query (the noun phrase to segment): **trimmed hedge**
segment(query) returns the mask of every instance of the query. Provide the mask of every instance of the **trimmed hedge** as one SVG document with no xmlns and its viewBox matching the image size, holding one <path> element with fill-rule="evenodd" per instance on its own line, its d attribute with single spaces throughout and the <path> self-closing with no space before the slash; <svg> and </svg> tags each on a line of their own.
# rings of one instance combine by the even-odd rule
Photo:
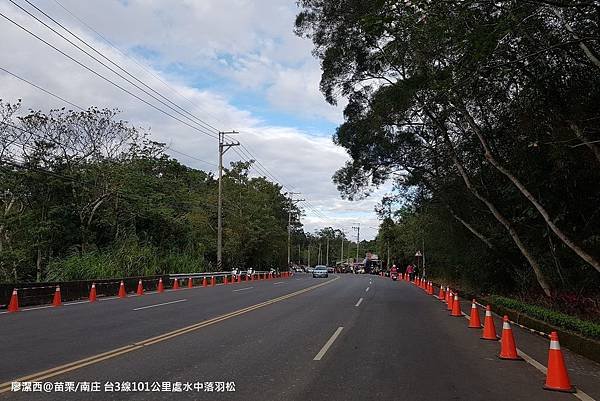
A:
<svg viewBox="0 0 600 401">
<path fill-rule="evenodd" d="M 582 335 L 589 338 L 600 339 L 600 324 L 585 320 L 538 306 L 525 303 L 521 301 L 500 296 L 494 295 L 487 297 L 492 303 L 520 312 L 524 313 L 533 318 L 538 319 L 547 323 Z"/>
</svg>

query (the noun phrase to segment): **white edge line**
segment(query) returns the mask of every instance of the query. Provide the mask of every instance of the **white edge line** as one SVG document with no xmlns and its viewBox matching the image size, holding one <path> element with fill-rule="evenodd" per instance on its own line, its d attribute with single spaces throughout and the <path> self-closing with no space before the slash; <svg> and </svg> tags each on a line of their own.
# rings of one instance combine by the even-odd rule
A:
<svg viewBox="0 0 600 401">
<path fill-rule="evenodd" d="M 524 360 L 526 362 L 532 366 L 545 375 L 547 374 L 547 368 L 542 364 L 526 353 L 521 350 L 522 349 L 517 348 L 517 352 Z M 571 394 L 582 401 L 595 401 L 595 399 L 590 396 L 579 388 L 576 388 L 577 392 Z M 462 311 L 463 316 L 468 320 L 471 318 Z"/>
<path fill-rule="evenodd" d="M 355 305 L 355 307 L 361 306 L 360 305 L 363 301 L 363 300 L 362 296 Z"/>
<path fill-rule="evenodd" d="M 281 281 L 280 282 L 276 282 L 272 284 L 274 285 L 283 284 L 286 282 Z"/>
<path fill-rule="evenodd" d="M 232 290 L 232 292 L 244 291 L 245 290 L 253 289 L 255 287 L 246 287 L 244 288 Z"/>
<path fill-rule="evenodd" d="M 343 329 L 343 327 L 338 327 L 338 328 L 329 339 L 322 348 L 319 352 L 313 359 L 313 360 L 318 361 L 322 359 L 322 358 L 333 343 L 337 338 Z"/>
<path fill-rule="evenodd" d="M 183 302 L 187 301 L 187 299 L 179 299 L 181 300 L 177 300 L 169 302 L 151 305 L 137 308 L 131 309 L 134 311 L 136 311 L 144 309 L 152 308 L 160 306 L 172 304 L 176 303 Z"/>
</svg>

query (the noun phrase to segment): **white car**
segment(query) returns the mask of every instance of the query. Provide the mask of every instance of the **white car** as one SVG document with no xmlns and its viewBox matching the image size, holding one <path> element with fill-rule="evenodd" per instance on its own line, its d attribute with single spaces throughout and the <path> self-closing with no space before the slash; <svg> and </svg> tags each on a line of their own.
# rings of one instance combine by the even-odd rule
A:
<svg viewBox="0 0 600 401">
<path fill-rule="evenodd" d="M 322 265 L 318 265 L 314 268 L 313 273 L 313 278 L 323 277 L 326 278 L 328 277 L 328 270 L 326 266 Z"/>
</svg>

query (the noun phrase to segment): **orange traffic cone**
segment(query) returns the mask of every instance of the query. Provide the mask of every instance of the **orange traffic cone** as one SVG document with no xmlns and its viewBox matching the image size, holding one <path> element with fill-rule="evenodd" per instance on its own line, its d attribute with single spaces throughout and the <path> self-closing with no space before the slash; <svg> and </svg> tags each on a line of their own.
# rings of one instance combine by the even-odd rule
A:
<svg viewBox="0 0 600 401">
<path fill-rule="evenodd" d="M 576 392 L 575 388 L 571 385 L 560 346 L 557 333 L 558 332 L 554 331 L 550 335 L 550 343 L 548 361 L 547 377 L 543 388 L 547 390 L 566 392 Z"/>
<path fill-rule="evenodd" d="M 481 324 L 479 315 L 478 310 L 475 299 L 473 299 L 472 302 L 470 317 L 469 324 L 468 328 L 477 328 L 477 329 L 481 328 Z"/>
<path fill-rule="evenodd" d="M 451 290 L 450 293 L 448 297 L 447 309 L 448 311 L 452 311 L 454 300 L 454 294 Z"/>
<path fill-rule="evenodd" d="M 509 321 L 508 316 L 505 315 L 503 318 L 503 326 L 501 342 L 501 351 L 498 357 L 502 359 L 513 360 L 524 360 L 518 355 L 511 327 Z"/>
<path fill-rule="evenodd" d="M 206 287 L 207 285 L 207 280 L 205 276 L 202 281 L 202 287 Z"/>
<path fill-rule="evenodd" d="M 125 298 L 127 296 L 126 293 L 124 283 L 125 282 L 121 281 L 120 284 L 118 295 L 119 298 Z"/>
<path fill-rule="evenodd" d="M 14 288 L 12 294 L 8 307 L 8 312 L 18 312 L 19 308 L 18 301 L 18 295 L 16 287 L 15 290 Z"/>
<path fill-rule="evenodd" d="M 458 293 L 455 293 L 454 296 L 452 305 L 452 309 L 451 316 L 456 317 L 462 317 L 462 315 L 460 303 L 458 295 Z"/>
<path fill-rule="evenodd" d="M 213 276 L 211 276 L 211 279 L 210 286 L 213 287 L 215 286 L 215 277 Z"/>
<path fill-rule="evenodd" d="M 136 294 L 139 296 L 143 295 L 144 293 L 142 281 L 143 280 L 139 279 Z"/>
<path fill-rule="evenodd" d="M 164 292 L 164 287 L 162 277 L 160 278 L 159 279 L 157 291 L 160 293 Z"/>
<path fill-rule="evenodd" d="M 226 285 L 228 284 L 228 276 L 226 275 L 224 276 L 223 277 L 223 284 Z"/>
<path fill-rule="evenodd" d="M 174 281 L 172 289 L 174 290 L 179 289 L 179 283 L 178 278 L 175 278 Z"/>
<path fill-rule="evenodd" d="M 92 283 L 92 284 L 89 295 L 89 302 L 91 303 L 96 301 L 96 290 L 95 283 Z"/>
<path fill-rule="evenodd" d="M 249 280 L 248 275 L 247 273 L 244 277 L 244 281 L 248 282 L 247 281 Z"/>
<path fill-rule="evenodd" d="M 484 319 L 484 323 L 483 334 L 481 339 L 488 340 L 497 341 L 498 339 L 496 335 L 496 332 L 492 314 L 491 311 L 491 306 L 487 305 Z"/>
<path fill-rule="evenodd" d="M 188 288 L 193 288 L 193 278 L 191 277 L 189 277 L 188 282 Z"/>
<path fill-rule="evenodd" d="M 241 274 L 238 274 L 237 279 L 237 283 L 241 283 Z"/>
<path fill-rule="evenodd" d="M 447 304 L 450 302 L 450 293 L 451 293 L 449 288 L 447 285 L 446 289 L 444 302 Z"/>
<path fill-rule="evenodd" d="M 62 305 L 60 288 L 57 284 L 55 291 L 52 305 L 55 307 L 61 306 Z"/>
<path fill-rule="evenodd" d="M 440 285 L 440 290 L 438 296 L 438 300 L 439 298 L 442 302 L 445 298 L 445 293 L 443 285 Z"/>
</svg>

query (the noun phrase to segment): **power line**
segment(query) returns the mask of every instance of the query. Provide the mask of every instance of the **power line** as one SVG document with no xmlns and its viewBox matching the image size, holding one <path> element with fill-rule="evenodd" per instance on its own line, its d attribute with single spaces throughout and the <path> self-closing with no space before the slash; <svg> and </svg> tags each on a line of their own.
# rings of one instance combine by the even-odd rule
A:
<svg viewBox="0 0 600 401">
<path fill-rule="evenodd" d="M 52 142 L 58 145 L 62 146 L 66 146 L 65 144 L 57 142 L 51 138 L 44 137 L 39 133 L 33 132 L 9 123 L 4 122 L 0 122 L 1 124 L 20 131 L 44 139 L 48 139 Z M 193 156 L 186 153 L 180 151 L 176 149 L 171 146 L 166 146 L 165 149 L 184 156 L 193 160 L 197 161 L 213 166 L 217 166 L 216 164 Z M 67 147 L 70 151 L 78 152 L 78 150 L 72 147 Z M 21 145 L 29 147 L 35 149 L 31 145 L 24 143 L 20 143 Z"/>
<path fill-rule="evenodd" d="M 183 114 L 132 82 L 110 67 L 80 47 L 32 14 L 14 2 L 14 0 L 8 0 L 13 4 L 50 30 L 94 60 L 102 65 L 121 78 L 146 94 L 185 118 L 187 118 L 191 121 L 196 120 L 199 125 L 204 129 L 218 131 L 218 130 L 191 113 L 187 110 L 181 107 L 133 75 L 131 73 L 97 50 L 91 45 L 63 25 L 45 12 L 29 1 L 25 0 L 28 4 L 71 35 L 101 57 L 135 80 L 148 89 L 187 114 Z M 188 117 L 187 115 L 191 116 L 192 118 Z"/>
<path fill-rule="evenodd" d="M 12 72 L 0 66 L 0 70 L 36 88 L 51 96 L 56 98 L 74 107 L 83 111 L 85 111 L 85 109 L 59 96 L 24 78 L 23 78 Z"/>
<path fill-rule="evenodd" d="M 93 32 L 106 43 L 121 55 L 131 60 L 139 67 L 147 73 L 159 81 L 173 93 L 179 97 L 187 101 L 192 107 L 197 108 L 198 106 L 191 101 L 188 97 L 182 94 L 150 69 L 145 66 L 134 57 L 121 50 L 97 30 L 95 29 L 67 8 L 57 0 L 54 0 L 57 5 L 88 29 Z M 205 113 L 217 121 L 225 124 L 224 122 L 214 115 L 205 110 L 201 110 Z M 213 126 L 209 124 L 208 125 L 217 131 L 219 130 Z"/>
<path fill-rule="evenodd" d="M 205 135 L 218 139 L 217 136 L 206 132 L 184 121 L 133 93 L 127 89 L 107 78 L 93 69 L 72 57 L 29 30 L 0 12 L 0 16 L 4 18 L 13 24 L 53 49 L 71 60 L 85 69 L 91 72 L 95 75 L 126 93 L 158 111 L 183 124 Z"/>
<path fill-rule="evenodd" d="M 205 131 L 206 127 L 202 126 L 200 128 L 193 126 L 142 98 L 104 76 L 56 47 L 0 12 L 2 17 L 61 54 L 97 76 L 142 102 L 181 123 L 205 135 L 212 137 L 216 139 L 217 137 L 209 132 Z M 10 1 L 20 9 L 84 53 L 123 79 L 157 101 L 191 121 L 194 121 L 191 118 L 183 114 L 149 93 L 117 72 L 77 45 L 32 14 L 11 0 Z M 250 151 L 246 146 L 242 145 L 246 154 L 258 164 L 257 170 L 263 173 L 272 180 L 282 186 L 291 190 L 296 188 L 286 184 L 272 174 Z M 160 96 L 184 111 L 203 124 L 208 124 L 212 129 L 216 129 L 186 110 L 177 105 L 123 69 L 111 60 L 102 55 L 106 59 L 133 78 Z M 97 50 L 59 23 L 54 19 L 27 0 L 26 2 L 87 46 L 99 54 Z M 4 69 L 2 70 L 15 77 L 34 86 L 43 91 L 65 102 L 83 110 L 83 108 L 72 103 Z M 307 208 L 313 212 L 317 217 L 328 219 L 323 213 L 319 211 L 306 200 Z M 171 148 L 175 153 L 179 153 L 187 157 L 209 164 L 215 165 L 202 159 L 198 159 L 184 153 Z M 235 150 L 244 160 L 245 157 Z"/>
<path fill-rule="evenodd" d="M 242 150 L 246 154 L 252 159 L 256 161 L 259 166 L 260 170 L 262 170 L 266 176 L 270 177 L 273 181 L 278 183 L 290 191 L 299 190 L 294 186 L 285 184 L 267 169 L 250 151 L 247 146 L 241 143 Z M 308 201 L 303 201 L 306 205 L 308 209 L 312 211 L 315 216 L 325 220 L 332 221 L 328 217 L 318 210 Z"/>
<path fill-rule="evenodd" d="M 255 168 L 259 173 L 264 175 L 280 185 L 284 188 L 288 188 L 290 191 L 296 189 L 295 187 L 290 188 L 290 186 L 282 183 L 267 170 L 262 163 L 258 163 L 258 164 Z M 320 211 L 313 206 L 309 201 L 303 200 L 302 202 L 304 205 L 314 216 L 324 220 L 335 225 L 335 221 L 331 219 L 325 215 Z M 243 160 L 248 161 L 253 160 L 258 161 L 247 149 L 243 154 L 236 151 L 236 152 Z M 247 158 L 250 157 L 250 159 Z"/>
</svg>

